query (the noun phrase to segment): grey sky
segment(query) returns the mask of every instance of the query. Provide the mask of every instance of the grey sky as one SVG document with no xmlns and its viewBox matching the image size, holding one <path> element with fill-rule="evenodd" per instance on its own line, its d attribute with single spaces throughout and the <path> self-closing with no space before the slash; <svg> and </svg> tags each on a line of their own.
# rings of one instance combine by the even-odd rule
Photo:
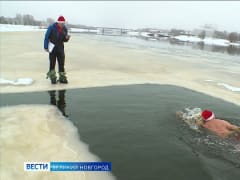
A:
<svg viewBox="0 0 240 180">
<path fill-rule="evenodd" d="M 0 1 L 0 15 L 2 16 L 15 17 L 16 13 L 27 14 L 31 14 L 38 20 L 44 20 L 48 17 L 55 19 L 60 15 L 64 15 L 69 23 L 97 26 L 132 28 L 152 27 L 159 28 L 181 28 L 191 30 L 205 24 L 216 24 L 219 30 L 236 31 L 240 32 L 240 25 L 239 21 L 240 17 L 240 2 L 236 1 L 231 2 L 227 1 L 223 2 L 219 1 L 215 1 L 211 2 L 207 1 L 200 1 L 196 2 L 192 1 L 138 1 L 94 1 L 72 1 L 74 2 L 66 1 L 24 1 Z"/>
</svg>

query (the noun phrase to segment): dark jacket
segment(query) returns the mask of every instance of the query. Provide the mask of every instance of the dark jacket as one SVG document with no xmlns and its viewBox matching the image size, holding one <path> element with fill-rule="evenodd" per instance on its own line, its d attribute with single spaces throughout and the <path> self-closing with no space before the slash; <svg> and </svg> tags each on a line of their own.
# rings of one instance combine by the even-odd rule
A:
<svg viewBox="0 0 240 180">
<path fill-rule="evenodd" d="M 44 49 L 48 49 L 48 45 L 49 41 L 53 43 L 54 44 L 55 44 L 54 50 L 57 51 L 64 51 L 64 42 L 65 42 L 69 41 L 66 39 L 66 35 L 68 34 L 67 28 L 64 26 L 61 33 L 58 31 L 57 27 L 57 23 L 55 23 L 49 26 L 47 31 L 45 35 L 44 44 Z"/>
</svg>

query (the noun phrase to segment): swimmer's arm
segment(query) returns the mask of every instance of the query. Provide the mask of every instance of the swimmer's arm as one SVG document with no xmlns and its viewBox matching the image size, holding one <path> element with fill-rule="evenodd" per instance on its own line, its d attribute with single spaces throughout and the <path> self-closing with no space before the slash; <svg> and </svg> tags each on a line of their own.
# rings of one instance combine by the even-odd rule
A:
<svg viewBox="0 0 240 180">
<path fill-rule="evenodd" d="M 237 131 L 240 132 L 240 127 L 230 124 L 229 123 L 228 129 L 233 131 Z"/>
<path fill-rule="evenodd" d="M 238 127 L 234 129 L 235 132 L 239 132 L 240 134 L 240 127 Z"/>
</svg>

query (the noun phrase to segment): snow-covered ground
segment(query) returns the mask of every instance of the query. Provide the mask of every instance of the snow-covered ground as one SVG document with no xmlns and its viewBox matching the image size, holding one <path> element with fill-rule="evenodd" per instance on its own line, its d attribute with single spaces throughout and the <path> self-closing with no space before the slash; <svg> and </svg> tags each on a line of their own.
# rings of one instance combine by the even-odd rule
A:
<svg viewBox="0 0 240 180">
<path fill-rule="evenodd" d="M 217 85 L 225 87 L 225 88 L 235 92 L 240 92 L 240 87 L 235 87 L 225 83 L 217 83 Z"/>
<path fill-rule="evenodd" d="M 234 92 L 240 92 L 240 87 L 236 87 L 228 84 L 227 83 L 217 82 L 213 80 L 204 80 L 207 82 L 214 83 L 219 86 L 222 86 L 227 89 Z"/>
<path fill-rule="evenodd" d="M 25 25 L 27 26 L 23 25 L 18 25 L 4 24 L 0 24 L 0 32 L 11 32 L 26 31 L 45 31 L 45 29 L 40 29 L 39 26 L 31 26 Z"/>
<path fill-rule="evenodd" d="M 226 46 L 231 46 L 229 45 L 240 47 L 240 43 L 231 43 L 230 41 L 223 39 L 218 39 L 207 37 L 204 39 L 197 37 L 181 35 L 180 36 L 176 36 L 172 38 L 185 42 L 194 42 L 192 43 L 202 42 L 205 44 L 211 45 Z M 18 25 L 4 24 L 0 24 L 0 32 L 7 32 L 26 31 L 46 31 L 46 29 L 42 29 L 38 26 L 32 26 Z M 151 33 L 149 32 L 141 32 L 141 33 L 133 31 L 131 31 L 126 33 L 130 36 L 140 36 L 149 38 L 153 38 L 153 40 L 155 40 L 154 37 L 150 36 Z M 71 28 L 69 32 L 78 33 L 88 33 L 86 32 L 95 33 L 99 33 L 99 30 L 92 30 L 75 28 Z"/>
<path fill-rule="evenodd" d="M 96 30 L 92 30 L 84 29 L 74 28 L 70 28 L 69 32 L 78 33 L 82 33 L 86 32 L 87 33 L 88 32 L 93 33 L 97 33 L 100 31 Z"/>
<path fill-rule="evenodd" d="M 232 43 L 229 41 L 225 39 L 219 39 L 207 37 L 204 39 L 202 39 L 198 37 L 189 36 L 181 35 L 179 36 L 175 36 L 174 38 L 181 41 L 188 42 L 203 42 L 205 44 L 211 45 L 226 46 L 232 45 L 235 46 L 239 46 L 240 48 L 240 44 L 238 43 Z"/>
<path fill-rule="evenodd" d="M 240 47 L 240 43 L 232 43 L 229 41 L 225 39 L 219 39 L 208 37 L 207 37 L 204 39 L 198 38 L 200 37 L 192 36 L 181 35 L 172 37 L 170 37 L 180 41 L 186 42 L 190 42 L 194 43 L 203 42 L 204 44 L 211 45 L 224 46 L 228 46 L 233 45 L 231 46 L 236 46 Z M 142 37 L 151 38 L 155 38 L 154 34 L 153 36 L 149 35 L 153 33 L 147 32 L 141 32 L 139 35 Z"/>
<path fill-rule="evenodd" d="M 0 85 L 31 85 L 33 83 L 33 79 L 29 78 L 20 78 L 16 80 L 10 80 L 2 78 L 0 78 Z"/>
<path fill-rule="evenodd" d="M 176 39 L 180 41 L 187 42 L 203 42 L 205 44 L 215 45 L 228 46 L 229 41 L 225 40 L 224 40 L 209 38 L 202 39 L 197 37 L 189 36 L 181 35 L 179 36 L 175 36 L 174 39 Z"/>
<path fill-rule="evenodd" d="M 130 36 L 139 36 L 139 32 L 134 31 L 130 31 L 126 33 Z"/>
</svg>

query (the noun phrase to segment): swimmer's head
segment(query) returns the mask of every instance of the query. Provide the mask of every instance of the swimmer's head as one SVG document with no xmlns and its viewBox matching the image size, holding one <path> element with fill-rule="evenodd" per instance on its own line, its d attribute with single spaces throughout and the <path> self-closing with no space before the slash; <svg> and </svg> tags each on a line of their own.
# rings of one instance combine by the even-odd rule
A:
<svg viewBox="0 0 240 180">
<path fill-rule="evenodd" d="M 204 121 L 206 122 L 211 120 L 215 118 L 215 116 L 213 112 L 209 110 L 205 109 L 207 110 L 202 111 L 202 114 L 201 115 Z"/>
</svg>

